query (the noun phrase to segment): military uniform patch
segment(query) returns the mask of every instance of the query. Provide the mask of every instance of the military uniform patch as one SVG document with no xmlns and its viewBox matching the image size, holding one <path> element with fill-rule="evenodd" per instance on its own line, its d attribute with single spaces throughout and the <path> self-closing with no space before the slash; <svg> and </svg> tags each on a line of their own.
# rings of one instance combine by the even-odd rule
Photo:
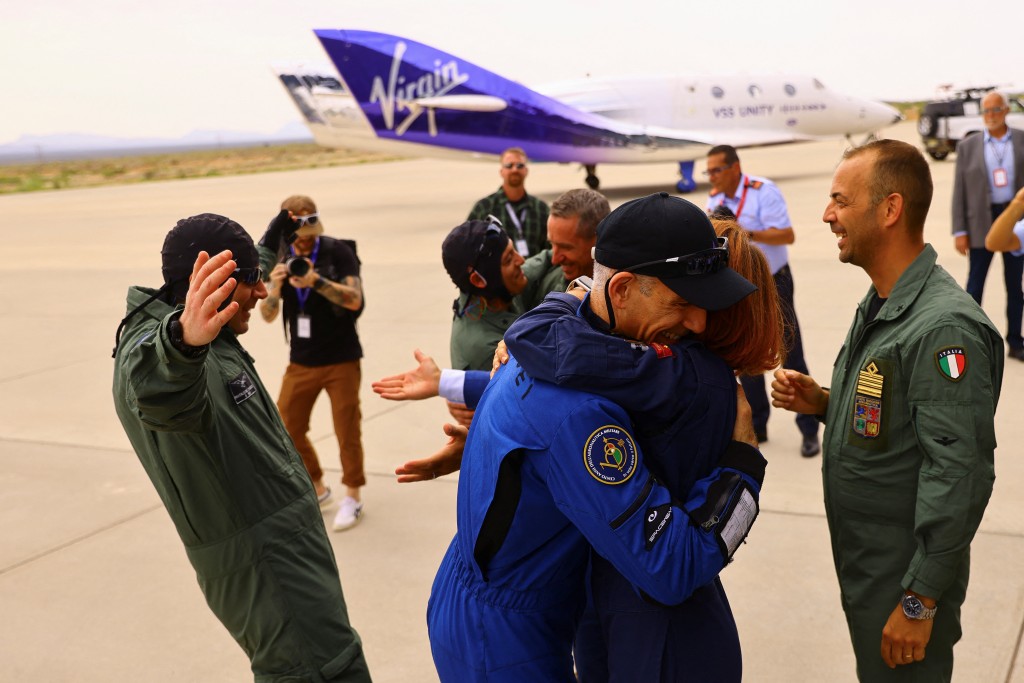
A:
<svg viewBox="0 0 1024 683">
<path fill-rule="evenodd" d="M 636 470 L 638 462 L 636 446 L 631 436 L 623 428 L 613 425 L 606 425 L 594 431 L 587 440 L 583 450 L 583 458 L 585 466 L 592 477 L 605 484 L 614 485 L 620 484 L 630 479 Z"/>
<path fill-rule="evenodd" d="M 674 356 L 672 349 L 668 346 L 658 343 L 652 342 L 649 347 L 655 351 L 658 358 L 670 358 Z"/>
<path fill-rule="evenodd" d="M 240 404 L 251 397 L 256 393 L 256 387 L 245 371 L 243 370 L 240 374 L 228 382 L 228 388 L 236 405 Z"/>
<path fill-rule="evenodd" d="M 967 368 L 967 358 L 965 348 L 954 346 L 939 350 L 935 355 L 936 364 L 942 376 L 951 381 L 956 382 L 960 380 L 966 372 Z"/>
<path fill-rule="evenodd" d="M 855 433 L 866 438 L 877 438 L 881 432 L 883 402 L 882 398 L 885 379 L 874 362 L 870 362 L 859 374 L 854 399 L 853 423 L 852 428 Z"/>
</svg>

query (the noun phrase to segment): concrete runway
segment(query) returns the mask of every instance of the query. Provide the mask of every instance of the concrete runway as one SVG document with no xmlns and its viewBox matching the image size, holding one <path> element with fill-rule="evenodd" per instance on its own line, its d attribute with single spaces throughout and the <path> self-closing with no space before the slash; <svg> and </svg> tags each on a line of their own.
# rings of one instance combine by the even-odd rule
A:
<svg viewBox="0 0 1024 683">
<path fill-rule="evenodd" d="M 353 623 L 361 633 L 375 681 L 436 682 L 425 629 L 425 606 L 434 572 L 454 530 L 455 478 L 408 486 L 394 483 L 394 466 L 438 448 L 447 414 L 441 402 L 388 403 L 369 391 L 371 380 L 412 367 L 415 346 L 447 364 L 451 303 L 456 293 L 440 263 L 440 242 L 476 200 L 499 185 L 496 165 L 421 159 L 360 166 L 0 197 L 4 243 L 0 285 L 8 295 L 0 336 L 0 610 L 0 679 L 7 681 L 251 681 L 246 658 L 207 609 L 174 529 L 120 428 L 112 407 L 110 353 L 129 284 L 160 285 L 159 250 L 166 231 L 181 217 L 206 211 L 226 214 L 259 237 L 283 197 L 299 192 L 315 197 L 329 234 L 357 239 L 368 303 L 359 328 L 365 352 L 362 393 L 367 474 L 365 518 L 357 528 L 332 538 Z M 746 680 L 754 682 L 855 681 L 854 666 L 834 576 L 821 496 L 820 459 L 803 460 L 792 416 L 774 412 L 764 453 L 770 462 L 759 522 L 723 576 L 740 627 Z M 963 617 L 965 637 L 957 647 L 956 681 L 1024 681 L 1024 665 L 1018 657 L 1024 613 L 1024 499 L 1017 488 L 1024 480 L 1024 462 L 1017 460 L 1024 424 L 1015 414 L 1024 396 L 1024 364 L 1008 361 L 997 420 L 999 480 L 973 550 L 973 575 Z M 820 219 L 834 166 L 846 144 L 836 141 L 742 152 L 744 170 L 776 180 L 787 199 L 798 239 L 789 254 L 795 276 L 797 306 L 811 372 L 825 384 L 857 303 L 869 284 L 863 270 L 837 262 L 835 239 Z M 601 185 L 613 204 L 675 186 L 674 164 L 600 167 Z M 951 247 L 949 209 L 953 167 L 952 160 L 932 163 L 936 191 L 927 232 L 945 267 L 962 283 L 968 264 Z M 275 398 L 288 355 L 280 324 L 266 325 L 256 316 L 243 342 L 257 362 L 263 380 Z M 576 166 L 534 165 L 528 183 L 529 190 L 549 201 L 584 181 Z M 332 479 L 339 469 L 326 400 L 315 409 L 312 434 Z M 991 273 L 985 308 L 1001 331 L 1005 326 L 1001 273 Z M 905 122 L 886 134 L 916 143 L 913 126 Z M 704 186 L 692 198 L 703 203 Z"/>
</svg>

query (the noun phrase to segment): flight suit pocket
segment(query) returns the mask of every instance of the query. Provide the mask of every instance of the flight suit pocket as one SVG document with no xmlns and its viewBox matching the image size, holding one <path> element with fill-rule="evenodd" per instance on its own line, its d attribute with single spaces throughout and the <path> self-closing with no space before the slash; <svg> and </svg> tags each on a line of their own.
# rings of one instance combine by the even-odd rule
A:
<svg viewBox="0 0 1024 683">
<path fill-rule="evenodd" d="M 940 478 L 956 478 L 966 475 L 974 466 L 978 454 L 995 446 L 978 443 L 972 405 L 967 402 L 922 403 L 913 407 L 913 422 L 916 438 L 924 454 L 921 473 Z"/>
</svg>

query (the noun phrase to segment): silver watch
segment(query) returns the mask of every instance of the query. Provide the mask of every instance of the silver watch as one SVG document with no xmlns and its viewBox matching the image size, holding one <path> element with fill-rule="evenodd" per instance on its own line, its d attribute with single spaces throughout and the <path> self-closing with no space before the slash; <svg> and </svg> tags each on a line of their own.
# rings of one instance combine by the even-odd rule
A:
<svg viewBox="0 0 1024 683">
<path fill-rule="evenodd" d="M 919 598 L 911 594 L 906 594 L 902 597 L 901 604 L 904 615 L 909 619 L 916 620 L 930 620 L 934 618 L 937 611 L 937 606 L 932 608 L 926 608 Z"/>
</svg>

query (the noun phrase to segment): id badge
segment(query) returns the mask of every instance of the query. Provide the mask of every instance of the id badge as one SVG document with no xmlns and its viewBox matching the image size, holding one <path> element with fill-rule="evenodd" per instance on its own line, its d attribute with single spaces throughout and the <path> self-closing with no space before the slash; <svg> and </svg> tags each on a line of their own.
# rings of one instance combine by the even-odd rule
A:
<svg viewBox="0 0 1024 683">
<path fill-rule="evenodd" d="M 311 320 L 309 316 L 305 314 L 300 314 L 297 318 L 297 334 L 298 338 L 307 339 L 311 338 Z"/>
<path fill-rule="evenodd" d="M 515 244 L 517 252 L 525 258 L 529 256 L 529 249 L 527 243 L 524 239 L 516 239 Z"/>
<path fill-rule="evenodd" d="M 993 170 L 993 183 L 995 188 L 1001 188 L 1008 185 L 1008 180 L 1007 171 L 1003 168 L 998 168 Z"/>
</svg>

